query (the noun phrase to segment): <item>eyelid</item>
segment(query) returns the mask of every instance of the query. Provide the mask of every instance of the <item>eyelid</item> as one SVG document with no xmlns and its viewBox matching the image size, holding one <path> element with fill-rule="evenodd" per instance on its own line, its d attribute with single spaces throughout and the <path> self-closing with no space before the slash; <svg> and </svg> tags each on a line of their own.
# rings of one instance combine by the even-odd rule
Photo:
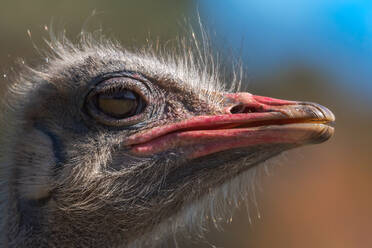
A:
<svg viewBox="0 0 372 248">
<path fill-rule="evenodd" d="M 101 83 L 97 84 L 95 88 L 94 89 L 97 93 L 102 92 L 113 92 L 119 90 L 117 89 L 129 90 L 133 91 L 143 98 L 148 103 L 148 99 L 147 94 L 143 94 L 148 91 L 146 86 L 140 81 L 136 80 L 132 78 L 121 77 L 119 78 L 111 78 L 101 82 Z M 124 78 L 125 82 L 122 81 Z"/>
</svg>

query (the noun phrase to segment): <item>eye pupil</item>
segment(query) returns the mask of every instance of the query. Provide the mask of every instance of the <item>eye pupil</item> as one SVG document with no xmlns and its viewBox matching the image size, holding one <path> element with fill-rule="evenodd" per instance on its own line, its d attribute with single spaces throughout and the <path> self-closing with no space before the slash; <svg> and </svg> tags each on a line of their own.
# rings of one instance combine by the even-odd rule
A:
<svg viewBox="0 0 372 248">
<path fill-rule="evenodd" d="M 115 118 L 121 119 L 122 118 L 127 118 L 136 114 L 141 110 L 141 99 L 139 95 L 132 91 L 126 90 L 116 92 L 111 93 L 113 94 L 107 94 L 105 93 L 97 95 L 97 104 L 99 109 L 106 114 Z"/>
</svg>

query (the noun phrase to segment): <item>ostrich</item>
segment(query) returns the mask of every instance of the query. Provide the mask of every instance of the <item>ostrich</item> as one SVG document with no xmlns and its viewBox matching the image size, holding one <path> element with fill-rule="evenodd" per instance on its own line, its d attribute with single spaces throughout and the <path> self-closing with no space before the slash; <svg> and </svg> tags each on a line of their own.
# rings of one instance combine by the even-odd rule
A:
<svg viewBox="0 0 372 248">
<path fill-rule="evenodd" d="M 150 49 L 129 51 L 110 41 L 96 41 L 88 36 L 77 46 L 65 39 L 52 41 L 50 45 L 53 51 L 46 63 L 36 69 L 27 67 L 7 88 L 1 104 L 0 127 L 0 247 L 152 247 L 175 230 L 201 224 L 207 215 L 213 215 L 215 204 L 226 204 L 237 197 L 247 185 L 246 174 L 260 163 L 287 150 L 307 144 L 321 143 L 331 137 L 334 128 L 328 124 L 334 121 L 334 115 L 326 108 L 314 103 L 280 100 L 227 89 L 212 64 L 213 60 L 199 48 L 194 54 L 186 47 L 183 54 L 178 56 L 166 51 L 158 52 Z"/>
</svg>

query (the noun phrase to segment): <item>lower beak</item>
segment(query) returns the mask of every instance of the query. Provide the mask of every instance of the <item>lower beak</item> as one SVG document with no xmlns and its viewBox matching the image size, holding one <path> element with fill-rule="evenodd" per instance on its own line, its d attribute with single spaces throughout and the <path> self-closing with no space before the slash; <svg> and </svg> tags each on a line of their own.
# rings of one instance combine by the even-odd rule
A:
<svg viewBox="0 0 372 248">
<path fill-rule="evenodd" d="M 307 144 L 324 142 L 334 134 L 334 128 L 328 125 L 336 120 L 331 111 L 321 105 L 313 103 L 282 100 L 254 95 L 248 93 L 224 94 L 223 113 L 218 115 L 196 116 L 186 120 L 151 129 L 131 136 L 128 140 L 133 154 L 147 156 L 164 152 L 178 150 L 190 158 L 195 158 L 230 149 L 251 147 L 260 145 L 281 144 L 298 146 Z"/>
</svg>

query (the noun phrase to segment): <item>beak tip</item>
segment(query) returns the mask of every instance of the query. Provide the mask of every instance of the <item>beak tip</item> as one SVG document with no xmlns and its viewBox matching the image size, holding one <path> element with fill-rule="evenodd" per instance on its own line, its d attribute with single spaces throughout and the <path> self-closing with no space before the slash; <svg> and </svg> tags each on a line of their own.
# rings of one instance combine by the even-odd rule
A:
<svg viewBox="0 0 372 248">
<path fill-rule="evenodd" d="M 335 122 L 336 118 L 333 112 L 326 107 L 325 107 L 322 105 L 315 103 L 308 103 L 314 106 L 323 116 L 324 120 L 328 121 L 329 122 Z"/>
<path fill-rule="evenodd" d="M 324 142 L 328 140 L 333 136 L 334 132 L 335 129 L 332 127 L 328 125 L 322 125 L 322 131 L 315 133 L 314 132 L 314 137 L 311 138 L 311 143 L 314 144 L 319 144 Z"/>
</svg>

